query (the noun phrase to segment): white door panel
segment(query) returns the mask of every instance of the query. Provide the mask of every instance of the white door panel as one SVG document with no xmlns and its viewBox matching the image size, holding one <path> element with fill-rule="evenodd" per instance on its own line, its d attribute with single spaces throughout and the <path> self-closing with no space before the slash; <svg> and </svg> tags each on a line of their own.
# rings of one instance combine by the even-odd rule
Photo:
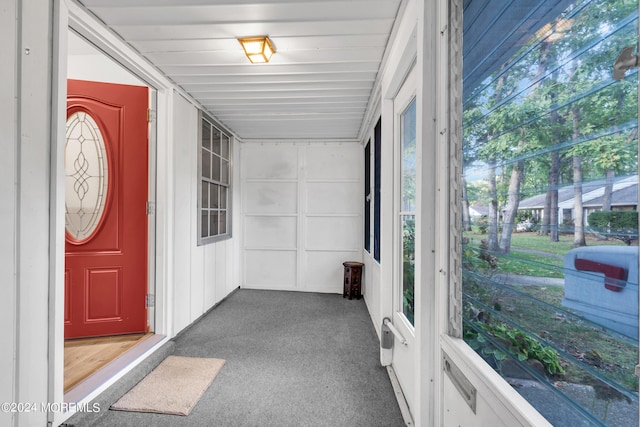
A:
<svg viewBox="0 0 640 427">
<path fill-rule="evenodd" d="M 415 348 L 414 344 L 415 336 L 413 321 L 414 306 L 413 301 L 414 268 L 415 228 L 417 197 L 415 176 L 416 158 L 416 147 L 415 92 L 416 72 L 412 70 L 394 100 L 394 233 L 393 244 L 394 252 L 393 311 L 392 322 L 396 329 L 405 338 L 406 346 L 396 336 L 394 344 L 392 364 L 410 410 L 414 407 Z"/>
</svg>

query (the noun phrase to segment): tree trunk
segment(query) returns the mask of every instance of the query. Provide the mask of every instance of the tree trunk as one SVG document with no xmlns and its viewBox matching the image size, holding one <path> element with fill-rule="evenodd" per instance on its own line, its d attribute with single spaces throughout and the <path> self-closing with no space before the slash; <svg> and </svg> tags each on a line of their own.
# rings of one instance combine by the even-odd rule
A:
<svg viewBox="0 0 640 427">
<path fill-rule="evenodd" d="M 510 243 L 519 204 L 520 192 L 520 188 L 522 180 L 524 163 L 521 161 L 515 164 L 512 170 L 509 184 L 507 205 L 503 220 L 503 225 L 499 248 L 502 253 L 508 254 L 510 251 Z"/>
<path fill-rule="evenodd" d="M 551 152 L 551 163 L 549 177 L 549 219 L 549 234 L 551 243 L 559 241 L 558 228 L 559 221 L 558 220 L 558 189 L 560 169 L 560 155 L 559 151 L 555 150 Z M 561 117 L 557 110 L 550 113 L 550 123 L 552 128 L 556 128 L 561 122 Z M 551 139 L 551 144 L 555 146 L 559 143 L 559 139 L 555 132 Z M 557 93 L 551 92 L 550 97 L 552 106 L 556 103 Z M 558 77 L 558 71 L 553 71 L 552 77 L 555 82 Z"/>
<path fill-rule="evenodd" d="M 607 168 L 606 173 L 606 178 L 603 198 L 602 211 L 611 211 L 611 202 L 615 172 L 613 168 Z M 621 118 L 624 105 L 625 101 L 626 93 L 624 90 L 618 90 L 617 97 L 617 112 L 615 123 L 617 124 L 621 123 Z"/>
<path fill-rule="evenodd" d="M 549 235 L 550 231 L 550 221 L 551 203 L 551 199 L 550 186 L 546 194 L 545 198 L 545 202 L 543 210 L 543 214 L 542 221 L 539 234 L 543 236 Z M 551 181 L 551 172 L 549 172 L 548 183 Z"/>
<path fill-rule="evenodd" d="M 536 79 L 537 81 L 532 88 L 532 92 L 536 90 L 540 87 L 542 82 L 541 77 L 547 72 L 548 54 L 550 43 L 548 42 L 542 42 L 540 46 L 540 56 L 538 64 L 538 69 L 536 75 Z M 539 232 L 541 236 L 549 235 L 550 231 L 550 226 L 551 196 L 549 191 L 547 191 L 543 210 L 541 226 Z M 551 181 L 550 174 L 549 175 L 548 183 Z"/>
<path fill-rule="evenodd" d="M 606 169 L 606 178 L 604 192 L 602 210 L 605 211 L 611 211 L 611 198 L 613 190 L 613 185 L 615 174 L 614 169 Z"/>
<path fill-rule="evenodd" d="M 495 162 L 493 159 L 490 163 L 488 182 L 489 182 L 489 195 L 490 199 L 489 212 L 488 249 L 490 251 L 499 251 L 498 236 L 498 206 Z"/>
<path fill-rule="evenodd" d="M 573 247 L 587 246 L 586 245 L 584 230 L 584 214 L 582 198 L 582 177 L 581 156 L 573 155 L 573 171 L 574 193 L 574 238 Z"/>
<path fill-rule="evenodd" d="M 463 222 L 462 226 L 464 231 L 471 231 L 472 227 L 470 215 L 469 210 L 469 203 L 467 193 L 467 183 L 465 178 L 463 176 L 462 181 L 462 190 L 461 188 L 462 196 L 462 222 Z"/>
<path fill-rule="evenodd" d="M 549 188 L 548 192 L 549 202 L 549 234 L 551 242 L 559 242 L 558 227 L 559 222 L 558 217 L 558 190 L 560 166 L 560 156 L 558 151 L 553 151 L 551 154 L 551 167 L 549 175 Z"/>
<path fill-rule="evenodd" d="M 581 155 L 573 155 L 573 175 L 574 197 L 574 239 L 573 246 L 576 247 L 586 246 L 584 230 L 584 214 L 582 196 L 582 172 Z M 576 140 L 580 135 L 580 111 L 578 106 L 574 104 L 572 109 L 573 123 L 573 139 Z"/>
</svg>

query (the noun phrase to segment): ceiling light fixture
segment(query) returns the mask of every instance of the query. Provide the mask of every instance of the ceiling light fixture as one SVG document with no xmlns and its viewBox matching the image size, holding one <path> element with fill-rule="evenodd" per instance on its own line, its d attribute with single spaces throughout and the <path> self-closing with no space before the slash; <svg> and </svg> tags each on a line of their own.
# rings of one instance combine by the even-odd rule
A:
<svg viewBox="0 0 640 427">
<path fill-rule="evenodd" d="M 271 41 L 268 36 L 257 36 L 255 37 L 238 38 L 238 40 L 242 46 L 248 59 L 249 59 L 251 63 L 267 63 L 276 51 Z"/>
<path fill-rule="evenodd" d="M 562 38 L 570 31 L 574 24 L 574 19 L 559 19 L 553 22 L 548 23 L 535 33 L 536 37 L 541 38 L 545 38 L 547 42 L 554 42 L 559 40 Z"/>
</svg>

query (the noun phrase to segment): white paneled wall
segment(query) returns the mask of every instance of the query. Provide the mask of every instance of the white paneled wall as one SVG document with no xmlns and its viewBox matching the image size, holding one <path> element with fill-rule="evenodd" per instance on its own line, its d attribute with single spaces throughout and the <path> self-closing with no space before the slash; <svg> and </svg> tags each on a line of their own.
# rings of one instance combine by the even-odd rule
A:
<svg viewBox="0 0 640 427">
<path fill-rule="evenodd" d="M 0 383 L 0 398 L 2 402 L 17 402 L 16 378 L 17 354 L 17 336 L 20 332 L 18 325 L 19 308 L 16 299 L 19 285 L 18 276 L 16 246 L 20 231 L 18 224 L 19 213 L 17 204 L 19 189 L 16 183 L 19 166 L 16 161 L 19 148 L 18 141 L 18 118 L 20 114 L 17 102 L 0 102 L 0 128 L 3 129 L 2 155 L 0 161 L 0 214 L 8 237 L 0 240 L 0 281 L 3 285 L 0 301 L 0 322 L 3 326 L 0 335 L 3 345 L 3 350 L 0 354 L 0 364 L 3 368 L 3 379 Z M 0 35 L 4 41 L 0 47 L 0 52 L 6 60 L 0 62 L 0 71 L 5 77 L 0 84 L 0 97 L 5 100 L 14 99 L 17 89 L 15 85 L 19 80 L 18 68 L 11 59 L 18 57 L 18 23 L 16 19 L 19 6 L 17 2 L 10 2 L 3 5 L 4 13 L 0 13 Z M 11 425 L 14 415 L 7 411 L 0 411 L 0 425 Z M 46 265 L 40 268 L 46 269 Z"/>
<path fill-rule="evenodd" d="M 369 313 L 377 334 L 380 339 L 380 326 L 381 328 L 383 318 L 381 308 L 382 286 L 380 276 L 380 265 L 369 252 L 363 250 L 363 261 L 365 265 L 362 278 L 363 284 L 363 292 Z"/>
<path fill-rule="evenodd" d="M 233 240 L 227 240 L 197 247 L 197 154 L 198 120 L 197 109 L 187 100 L 176 94 L 174 98 L 174 144 L 173 148 L 174 194 L 174 217 L 173 278 L 172 325 L 174 334 L 180 331 L 229 294 L 238 284 L 234 276 Z"/>
<path fill-rule="evenodd" d="M 363 148 L 359 143 L 293 143 L 242 143 L 240 157 L 241 171 L 243 239 L 243 286 L 248 288 L 293 290 L 332 293 L 342 293 L 343 261 L 360 261 L 362 257 L 363 199 Z"/>
</svg>

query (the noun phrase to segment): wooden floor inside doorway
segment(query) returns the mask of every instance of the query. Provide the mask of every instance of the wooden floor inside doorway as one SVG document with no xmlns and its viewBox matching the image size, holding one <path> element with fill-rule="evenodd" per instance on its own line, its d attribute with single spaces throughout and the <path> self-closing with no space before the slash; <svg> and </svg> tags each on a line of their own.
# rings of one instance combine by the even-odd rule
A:
<svg viewBox="0 0 640 427">
<path fill-rule="evenodd" d="M 107 364 L 112 361 L 132 347 L 153 334 L 152 333 L 142 334 L 144 333 L 137 334 L 105 337 L 66 340 L 64 347 L 64 391 L 66 392 Z"/>
</svg>

